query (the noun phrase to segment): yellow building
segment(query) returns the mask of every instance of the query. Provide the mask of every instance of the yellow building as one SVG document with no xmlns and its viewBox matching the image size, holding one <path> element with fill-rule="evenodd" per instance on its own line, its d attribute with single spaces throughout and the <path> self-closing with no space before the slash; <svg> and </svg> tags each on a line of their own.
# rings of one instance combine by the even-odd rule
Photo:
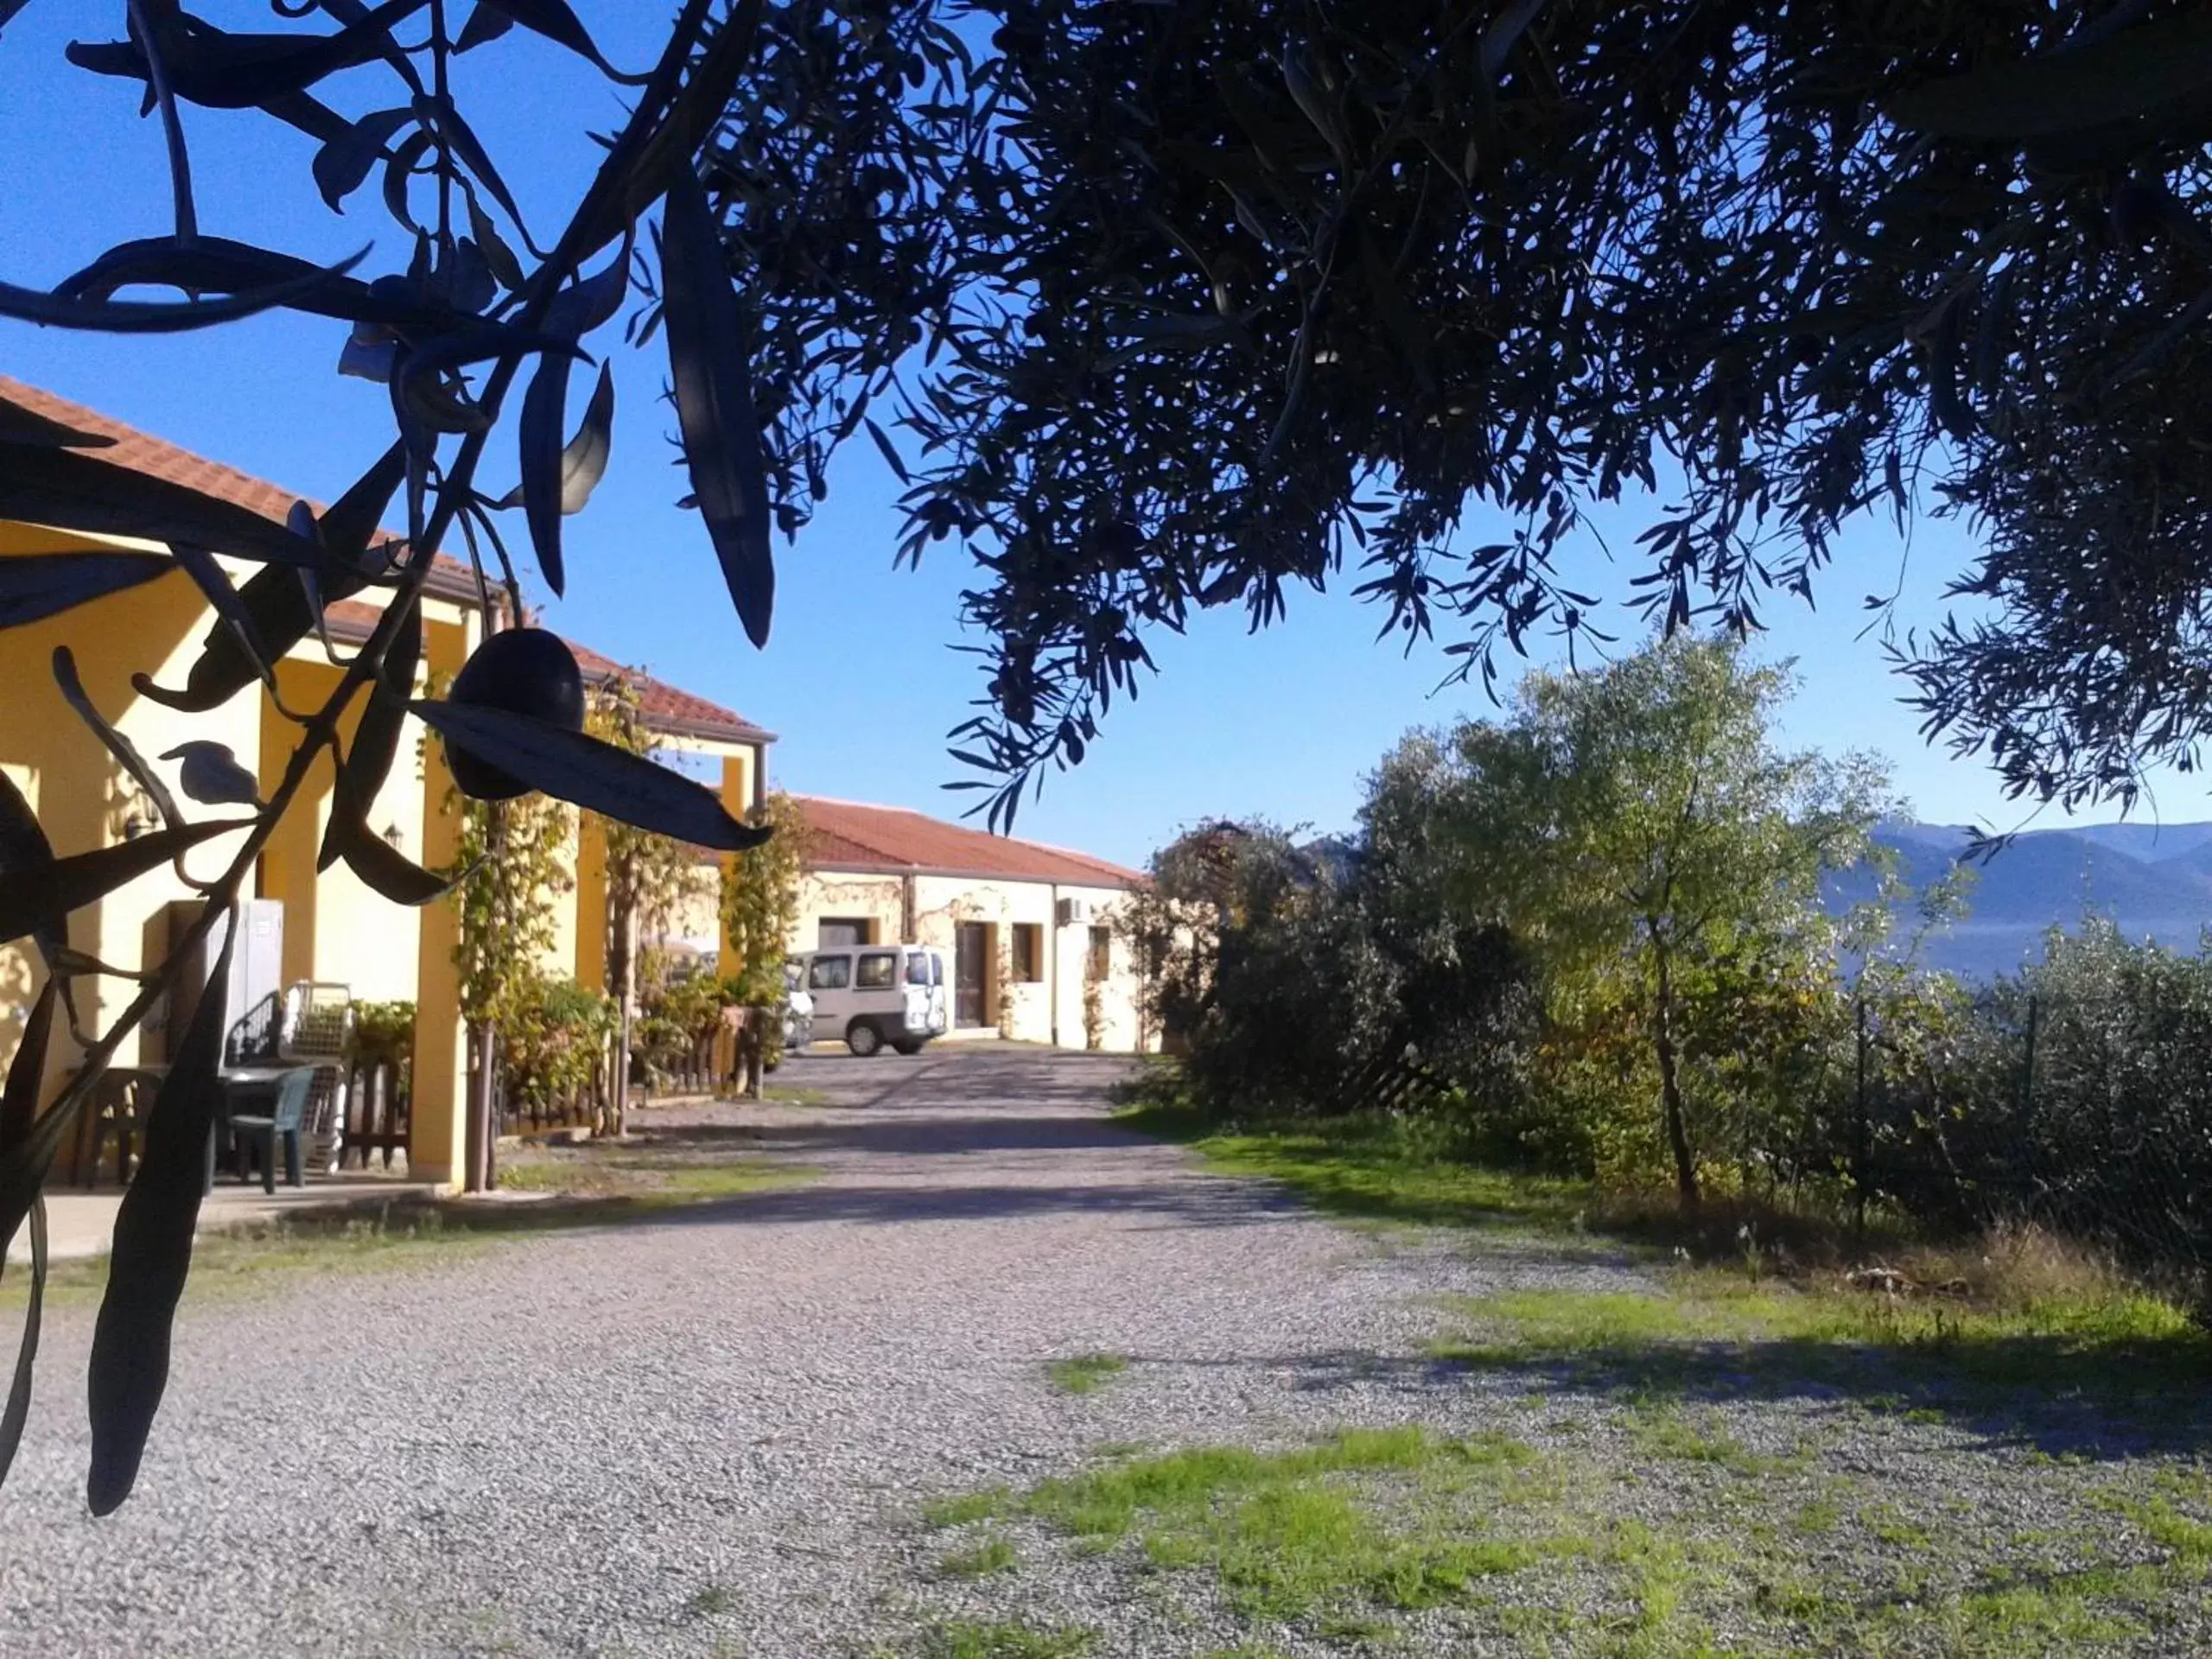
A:
<svg viewBox="0 0 2212 1659">
<path fill-rule="evenodd" d="M 1116 924 L 1122 902 L 1143 876 L 1088 855 L 976 830 L 899 808 L 799 797 L 808 830 L 808 870 L 791 949 L 900 942 L 933 945 L 944 951 L 952 982 L 950 1039 L 1000 1037 L 1067 1048 L 1129 1052 L 1157 1048 L 1157 1034 L 1143 1028 L 1137 966 Z"/>
<path fill-rule="evenodd" d="M 56 645 L 70 646 L 88 698 L 160 771 L 175 772 L 156 757 L 189 739 L 222 743 L 258 780 L 265 799 L 290 759 L 295 730 L 266 689 L 252 684 L 207 714 L 182 715 L 136 690 L 136 671 L 161 686 L 181 686 L 215 624 L 200 591 L 180 569 L 34 625 L 0 631 L 0 682 L 9 688 L 7 719 L 0 724 L 0 766 L 29 801 L 59 855 L 92 851 L 156 826 L 156 810 L 63 698 L 51 668 Z M 257 861 L 251 895 L 283 906 L 282 980 L 342 983 L 358 1001 L 411 1001 L 416 1005 L 408 1165 L 418 1179 L 449 1181 L 462 1165 L 464 1053 L 453 956 L 457 918 L 450 906 L 399 908 L 365 888 L 343 864 L 316 872 L 334 774 L 327 753 Z M 291 493 L 3 376 L 0 399 L 111 443 L 86 454 L 283 523 L 296 500 Z M 719 762 L 724 804 L 741 815 L 763 797 L 770 734 L 728 710 L 645 677 L 632 676 L 645 721 L 666 747 Z M 410 721 L 390 776 L 368 812 L 370 826 L 411 859 L 435 868 L 453 860 L 459 831 L 441 749 Z M 197 895 L 166 866 L 72 915 L 69 943 L 119 968 L 135 969 L 165 957 L 175 907 Z M 607 929 L 602 849 L 588 824 L 570 852 L 575 880 L 564 904 L 554 972 L 603 990 Z M 478 641 L 477 584 L 463 566 L 442 558 L 425 590 L 423 678 L 454 673 Z M 294 710 L 318 707 L 341 674 L 321 639 L 312 634 L 276 664 L 275 697 Z M 12 1056 L 37 988 L 37 956 L 27 940 L 0 947 L 0 1065 Z M 167 550 L 154 544 L 0 520 L 0 556 L 99 550 Z M 329 649 L 340 652 L 365 639 L 378 618 L 376 590 L 328 608 Z M 88 1029 L 101 1030 L 130 1001 L 131 983 L 105 977 L 78 980 L 79 1007 Z M 187 873 L 203 879 L 224 869 L 243 842 L 226 835 L 187 855 Z M 168 1035 L 156 1020 L 117 1056 L 120 1063 L 162 1058 Z M 58 1040 L 49 1061 L 49 1095 L 81 1056 L 73 1043 Z M 606 657 L 576 649 L 588 682 L 623 671 Z M 193 822 L 238 812 L 183 803 Z M 218 557 L 239 581 L 256 566 Z"/>
</svg>

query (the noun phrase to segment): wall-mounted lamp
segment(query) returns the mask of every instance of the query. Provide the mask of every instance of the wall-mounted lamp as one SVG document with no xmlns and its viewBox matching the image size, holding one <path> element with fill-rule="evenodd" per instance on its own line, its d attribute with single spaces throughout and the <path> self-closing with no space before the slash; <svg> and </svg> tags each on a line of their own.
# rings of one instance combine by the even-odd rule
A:
<svg viewBox="0 0 2212 1659">
<path fill-rule="evenodd" d="M 404 835 L 400 827 L 395 822 L 389 824 L 387 828 L 383 833 L 383 839 L 396 850 L 404 850 Z"/>
</svg>

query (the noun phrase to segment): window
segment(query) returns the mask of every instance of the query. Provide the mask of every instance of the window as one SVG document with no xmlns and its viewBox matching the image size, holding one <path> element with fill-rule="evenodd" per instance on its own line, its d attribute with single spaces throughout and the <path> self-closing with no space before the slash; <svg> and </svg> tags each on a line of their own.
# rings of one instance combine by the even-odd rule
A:
<svg viewBox="0 0 2212 1659">
<path fill-rule="evenodd" d="M 1087 978 L 1095 982 L 1103 982 L 1109 976 L 1111 959 L 1111 931 L 1108 927 L 1094 925 L 1088 930 Z"/>
<path fill-rule="evenodd" d="M 1039 983 L 1043 978 L 1042 925 L 1017 923 L 1013 925 L 1011 944 L 1012 976 L 1017 982 Z"/>
<path fill-rule="evenodd" d="M 906 961 L 906 982 L 911 986 L 938 986 L 943 982 L 938 959 L 932 952 L 915 952 L 908 955 Z"/>
<path fill-rule="evenodd" d="M 895 986 L 897 976 L 898 953 L 891 951 L 865 953 L 860 956 L 855 982 L 856 988 L 866 990 L 880 990 Z"/>
<path fill-rule="evenodd" d="M 873 919 L 866 918 L 823 918 L 819 921 L 817 928 L 817 944 L 823 949 L 836 949 L 865 945 L 874 943 Z"/>
<path fill-rule="evenodd" d="M 832 990 L 847 988 L 850 982 L 851 958 L 844 955 L 817 956 L 811 963 L 808 982 L 810 990 Z"/>
</svg>

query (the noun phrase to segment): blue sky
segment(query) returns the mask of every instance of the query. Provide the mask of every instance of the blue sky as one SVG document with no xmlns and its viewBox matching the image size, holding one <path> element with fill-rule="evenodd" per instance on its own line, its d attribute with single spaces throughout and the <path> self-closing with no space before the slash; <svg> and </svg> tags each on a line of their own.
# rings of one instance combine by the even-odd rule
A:
<svg viewBox="0 0 2212 1659">
<path fill-rule="evenodd" d="M 795 545 L 779 547 L 779 587 L 772 642 L 756 653 L 738 628 L 702 529 L 672 504 L 685 487 L 672 461 L 659 348 L 630 352 L 608 330 L 619 397 L 613 464 L 588 512 L 568 524 L 569 596 L 548 613 L 562 632 L 737 709 L 779 734 L 774 779 L 791 789 L 957 814 L 972 798 L 941 791 L 958 774 L 943 741 L 980 689 L 974 658 L 959 654 L 958 594 L 970 574 L 949 544 L 931 548 L 918 574 L 891 569 L 899 523 L 889 472 L 864 442 L 842 458 L 829 499 Z M 1451 664 L 1438 641 L 1411 654 L 1371 641 L 1381 616 L 1338 592 L 1294 598 L 1288 623 L 1248 638 L 1239 612 L 1207 615 L 1185 636 L 1152 642 L 1163 673 L 1114 715 L 1082 767 L 1048 778 L 1042 799 L 1024 806 L 1017 831 L 1134 863 L 1187 822 L 1246 813 L 1330 830 L 1350 823 L 1364 773 L 1404 729 L 1485 710 L 1478 688 L 1437 688 Z M 127 342 L 0 322 L 0 369 L 291 488 L 327 499 L 390 442 L 383 388 L 334 375 L 342 325 L 278 315 L 197 334 Z M 75 71 L 60 56 L 69 33 L 111 24 L 122 9 L 32 4 L 0 37 L 0 279 L 44 286 L 124 238 L 167 232 L 169 202 L 158 122 L 137 120 L 135 86 Z M 1906 544 L 1885 522 L 1856 528 L 1812 610 L 1776 598 L 1761 653 L 1796 658 L 1805 686 L 1786 723 L 1794 745 L 1879 750 L 1895 763 L 1897 786 L 1924 819 L 2018 827 L 2026 817 L 1982 766 L 1925 747 L 1874 638 L 1861 638 L 1864 594 L 1899 590 L 1898 626 L 1925 625 L 1942 615 L 1941 588 L 1972 550 L 1961 526 L 1923 520 Z M 620 121 L 613 91 L 559 48 L 519 33 L 461 64 L 456 90 L 543 239 L 549 239 L 597 156 L 584 133 Z M 404 259 L 371 187 L 342 218 L 324 207 L 308 177 L 313 143 L 257 115 L 186 110 L 204 231 L 328 259 L 376 240 L 375 270 Z M 603 3 L 577 8 L 618 63 L 643 65 L 664 8 Z M 2189 779 L 2164 779 L 2156 810 L 2171 822 L 2211 816 Z M 332 83 L 329 100 L 350 114 L 375 106 L 385 87 L 367 70 Z M 1605 593 L 1626 591 L 1592 543 L 1576 552 Z M 512 480 L 512 446 L 501 441 L 486 471 L 495 488 Z M 1611 541 L 1625 555 L 1637 526 L 1631 509 Z M 258 5 L 239 8 L 238 27 L 270 27 Z M 1638 625 L 1623 612 L 1614 630 L 1632 639 Z"/>
</svg>

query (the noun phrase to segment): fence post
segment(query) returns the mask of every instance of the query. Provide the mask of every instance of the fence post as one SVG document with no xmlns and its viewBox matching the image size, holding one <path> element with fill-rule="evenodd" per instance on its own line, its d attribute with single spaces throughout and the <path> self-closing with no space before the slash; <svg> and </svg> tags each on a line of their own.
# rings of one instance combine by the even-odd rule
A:
<svg viewBox="0 0 2212 1659">
<path fill-rule="evenodd" d="M 1867 1007 L 1862 996 L 1855 1004 L 1856 1044 L 1856 1077 L 1853 1143 L 1854 1249 L 1864 1250 L 1867 1190 L 1868 1127 L 1866 1091 L 1867 1079 L 1868 1036 Z"/>
</svg>

